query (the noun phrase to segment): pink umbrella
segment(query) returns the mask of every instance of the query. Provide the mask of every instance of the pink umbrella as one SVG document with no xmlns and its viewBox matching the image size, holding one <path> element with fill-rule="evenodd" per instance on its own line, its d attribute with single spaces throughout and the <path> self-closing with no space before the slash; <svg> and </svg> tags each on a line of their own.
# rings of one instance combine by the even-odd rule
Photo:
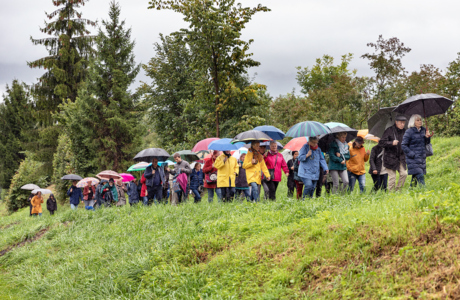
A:
<svg viewBox="0 0 460 300">
<path fill-rule="evenodd" d="M 91 182 L 91 185 L 95 185 L 99 183 L 99 180 L 95 178 L 91 177 L 87 177 L 81 180 L 77 183 L 77 187 L 82 188 L 83 188 L 88 185 L 86 184 L 89 182 Z"/>
<path fill-rule="evenodd" d="M 117 172 L 109 170 L 105 170 L 96 175 L 97 178 L 101 179 L 105 179 L 109 180 L 111 178 L 115 180 L 117 180 L 122 178 Z"/>
<path fill-rule="evenodd" d="M 122 177 L 122 181 L 124 182 L 128 182 L 133 180 L 136 178 L 133 175 L 125 173 L 120 173 L 122 174 L 118 174 Z"/>
<path fill-rule="evenodd" d="M 212 141 L 219 140 L 219 138 L 209 138 L 202 140 L 195 145 L 192 150 L 192 152 L 207 151 L 208 149 L 209 151 L 208 146 Z"/>
</svg>

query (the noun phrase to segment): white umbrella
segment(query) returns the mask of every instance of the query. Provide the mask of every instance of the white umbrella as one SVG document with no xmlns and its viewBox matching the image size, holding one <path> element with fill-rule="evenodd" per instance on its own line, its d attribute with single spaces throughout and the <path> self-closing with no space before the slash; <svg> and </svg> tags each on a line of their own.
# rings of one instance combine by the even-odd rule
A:
<svg viewBox="0 0 460 300">
<path fill-rule="evenodd" d="M 239 159 L 241 155 L 241 154 L 246 153 L 246 154 L 248 153 L 248 149 L 247 148 L 243 146 L 244 147 L 241 147 L 237 150 L 234 152 L 232 156 L 236 158 L 238 161 Z"/>
<path fill-rule="evenodd" d="M 32 194 L 38 194 L 36 193 L 40 192 L 44 195 L 45 194 L 50 194 L 54 193 L 50 190 L 48 189 L 44 189 L 38 188 L 40 189 L 36 189 L 32 191 Z"/>
<path fill-rule="evenodd" d="M 25 184 L 27 185 L 23 185 L 21 188 L 21 189 L 26 190 L 32 190 L 39 189 L 41 188 L 37 185 L 33 184 Z"/>
</svg>

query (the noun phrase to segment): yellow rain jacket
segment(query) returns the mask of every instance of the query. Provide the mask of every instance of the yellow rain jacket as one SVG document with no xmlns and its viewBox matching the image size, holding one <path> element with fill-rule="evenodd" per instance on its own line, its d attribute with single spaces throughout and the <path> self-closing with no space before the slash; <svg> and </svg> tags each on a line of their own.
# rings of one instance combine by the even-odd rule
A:
<svg viewBox="0 0 460 300">
<path fill-rule="evenodd" d="M 256 164 L 252 164 L 253 154 L 252 150 L 250 149 L 246 155 L 245 159 L 243 163 L 243 167 L 246 171 L 246 175 L 248 184 L 252 183 L 253 182 L 257 183 L 259 186 L 261 183 L 261 172 L 263 172 L 265 176 L 265 177 L 269 177 L 270 175 L 262 155 L 258 155 L 261 160 Z"/>
<path fill-rule="evenodd" d="M 35 214 L 42 213 L 42 208 L 41 204 L 44 203 L 43 198 L 36 195 L 31 199 L 31 203 L 33 207 L 31 213 L 31 214 Z"/>
<path fill-rule="evenodd" d="M 226 187 L 235 187 L 235 181 L 236 177 L 235 173 L 238 174 L 239 172 L 239 168 L 238 163 L 236 158 L 232 156 L 228 157 L 227 161 L 224 163 L 225 154 L 221 154 L 223 155 L 218 156 L 214 163 L 214 167 L 218 170 L 217 173 L 217 188 Z"/>
</svg>

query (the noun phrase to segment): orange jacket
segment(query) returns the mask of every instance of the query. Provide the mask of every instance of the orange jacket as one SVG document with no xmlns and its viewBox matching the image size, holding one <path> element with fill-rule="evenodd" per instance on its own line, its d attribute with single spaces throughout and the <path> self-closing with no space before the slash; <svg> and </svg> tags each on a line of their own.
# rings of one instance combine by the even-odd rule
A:
<svg viewBox="0 0 460 300">
<path fill-rule="evenodd" d="M 349 142 L 349 149 L 350 159 L 346 161 L 347 169 L 347 170 L 357 175 L 362 175 L 366 173 L 365 166 L 365 162 L 367 162 L 368 161 L 370 156 L 366 152 L 365 148 L 363 147 L 362 147 L 358 149 L 353 147 L 353 142 Z"/>
<path fill-rule="evenodd" d="M 41 204 L 44 203 L 43 198 L 38 196 L 34 196 L 31 201 L 31 203 L 33 207 L 31 213 L 34 214 L 42 213 L 42 208 Z"/>
</svg>

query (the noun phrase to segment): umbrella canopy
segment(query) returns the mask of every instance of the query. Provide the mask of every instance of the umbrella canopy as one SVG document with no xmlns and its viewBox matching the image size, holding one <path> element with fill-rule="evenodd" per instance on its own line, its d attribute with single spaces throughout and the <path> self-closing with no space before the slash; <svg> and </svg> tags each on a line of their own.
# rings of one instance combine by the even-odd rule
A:
<svg viewBox="0 0 460 300">
<path fill-rule="evenodd" d="M 183 150 L 175 153 L 179 153 L 182 159 L 190 163 L 196 161 L 200 160 L 196 153 L 189 150 Z M 173 155 L 168 158 L 170 161 L 174 161 Z"/>
<path fill-rule="evenodd" d="M 364 139 L 373 141 L 378 143 L 380 140 L 380 138 L 371 134 L 367 134 L 364 138 Z"/>
<path fill-rule="evenodd" d="M 209 144 L 208 147 L 210 150 L 227 151 L 235 151 L 239 149 L 238 145 L 234 144 L 231 144 L 232 139 L 228 138 L 222 138 L 224 139 L 216 140 L 214 141 Z"/>
<path fill-rule="evenodd" d="M 210 151 L 212 150 L 203 150 L 196 152 L 197 156 L 201 159 L 204 159 L 206 156 L 207 155 L 212 152 Z"/>
<path fill-rule="evenodd" d="M 268 135 L 263 132 L 256 130 L 251 130 L 238 134 L 232 141 L 232 143 L 237 143 L 242 142 L 246 143 L 256 141 L 263 142 L 272 140 Z"/>
<path fill-rule="evenodd" d="M 41 188 L 37 189 L 32 190 L 32 192 L 30 193 L 34 194 L 38 194 L 36 193 L 41 192 L 42 195 L 47 194 L 52 194 L 53 192 L 51 190 L 47 189 L 42 189 Z"/>
<path fill-rule="evenodd" d="M 219 138 L 208 138 L 203 140 L 202 140 L 197 143 L 192 149 L 192 151 L 196 153 L 197 152 L 210 150 L 208 147 L 210 143 L 214 141 L 219 140 Z"/>
<path fill-rule="evenodd" d="M 159 159 L 157 160 L 159 161 L 163 161 L 167 160 L 170 156 L 168 152 L 161 148 L 149 148 L 143 150 L 137 154 L 134 158 L 134 160 L 140 162 L 145 161 L 150 162 L 155 158 Z"/>
<path fill-rule="evenodd" d="M 361 129 L 363 130 L 358 130 L 358 132 L 357 136 L 359 136 L 363 138 L 364 139 L 366 135 L 370 134 L 369 133 L 369 130 L 367 129 Z"/>
<path fill-rule="evenodd" d="M 133 165 L 126 171 L 129 172 L 138 171 L 142 171 L 146 169 L 147 167 L 152 165 L 152 163 L 143 162 L 139 162 L 139 163 Z"/>
<path fill-rule="evenodd" d="M 88 177 L 81 180 L 77 183 L 77 187 L 82 188 L 83 188 L 88 185 L 86 184 L 89 182 L 91 182 L 91 185 L 95 185 L 99 183 L 99 180 L 93 177 Z"/>
<path fill-rule="evenodd" d="M 393 107 L 388 107 L 382 108 L 376 113 L 368 119 L 368 123 L 369 133 L 373 135 L 378 137 L 382 137 L 385 130 L 390 127 L 395 123 L 395 118 L 398 116 L 404 114 L 394 112 L 395 106 Z M 407 121 L 406 123 L 406 130 L 407 128 Z M 406 118 L 408 117 L 406 114 Z"/>
<path fill-rule="evenodd" d="M 284 149 L 287 149 L 293 151 L 299 151 L 308 141 L 308 137 L 299 137 L 297 138 L 291 139 L 284 147 Z"/>
<path fill-rule="evenodd" d="M 27 185 L 23 185 L 20 189 L 27 190 L 34 190 L 39 189 L 41 188 L 37 185 L 33 184 L 25 184 Z"/>
<path fill-rule="evenodd" d="M 248 153 L 248 149 L 245 147 L 240 147 L 239 149 L 235 151 L 232 155 L 234 157 L 238 160 L 240 159 L 240 157 L 243 153 L 247 154 Z"/>
<path fill-rule="evenodd" d="M 128 182 L 133 180 L 136 178 L 132 175 L 127 173 L 123 173 L 119 174 L 121 177 L 122 178 L 122 182 Z"/>
<path fill-rule="evenodd" d="M 60 179 L 63 180 L 78 180 L 76 181 L 82 180 L 82 177 L 78 175 L 74 174 L 69 174 L 64 176 Z"/>
<path fill-rule="evenodd" d="M 293 159 L 292 151 L 288 149 L 284 150 L 281 154 L 282 154 L 285 161 L 287 162 L 292 159 Z"/>
<path fill-rule="evenodd" d="M 269 147 L 270 145 L 270 141 L 266 141 L 268 142 L 264 142 L 260 143 L 260 146 L 264 146 Z M 279 150 L 283 149 L 283 145 L 279 142 L 277 140 L 276 144 L 277 142 L 277 149 Z"/>
<path fill-rule="evenodd" d="M 210 153 L 206 155 L 203 159 L 203 161 L 204 161 L 211 158 L 212 157 L 212 153 Z M 219 156 L 223 153 L 221 151 L 218 151 L 218 156 Z"/>
<path fill-rule="evenodd" d="M 109 170 L 105 170 L 96 175 L 97 178 L 102 179 L 107 179 L 107 180 L 111 179 L 111 178 L 115 180 L 115 181 L 120 179 L 122 178 L 117 172 Z"/>
<path fill-rule="evenodd" d="M 295 138 L 298 137 L 308 137 L 319 136 L 325 134 L 327 134 L 331 132 L 329 128 L 325 125 L 321 123 L 314 121 L 306 121 L 298 123 L 290 128 L 286 134 L 286 136 Z"/>
<path fill-rule="evenodd" d="M 343 124 L 339 123 L 329 123 L 328 127 L 330 127 L 332 133 L 321 135 L 319 141 L 318 145 L 322 151 L 322 152 L 326 152 L 329 150 L 329 146 L 336 138 L 336 134 L 341 132 L 345 132 L 347 133 L 346 140 L 347 143 L 351 141 L 357 137 L 358 131 L 358 130 L 349 127 Z M 337 125 L 340 124 L 342 125 Z"/>
<path fill-rule="evenodd" d="M 162 162 L 157 163 L 161 166 L 165 164 L 167 164 L 169 166 L 174 165 L 177 163 L 170 160 L 166 160 L 168 161 Z"/>
<path fill-rule="evenodd" d="M 407 99 L 395 108 L 393 112 L 401 113 L 407 116 L 410 116 L 414 114 L 418 114 L 425 118 L 436 115 L 444 114 L 447 110 L 453 103 L 453 101 L 445 97 L 435 94 L 420 94 L 411 97 Z"/>
<path fill-rule="evenodd" d="M 265 126 L 259 126 L 253 129 L 266 133 L 271 139 L 276 140 L 280 140 L 284 139 L 285 135 L 285 133 L 279 129 L 273 126 L 267 125 L 263 125 Z"/>
</svg>

